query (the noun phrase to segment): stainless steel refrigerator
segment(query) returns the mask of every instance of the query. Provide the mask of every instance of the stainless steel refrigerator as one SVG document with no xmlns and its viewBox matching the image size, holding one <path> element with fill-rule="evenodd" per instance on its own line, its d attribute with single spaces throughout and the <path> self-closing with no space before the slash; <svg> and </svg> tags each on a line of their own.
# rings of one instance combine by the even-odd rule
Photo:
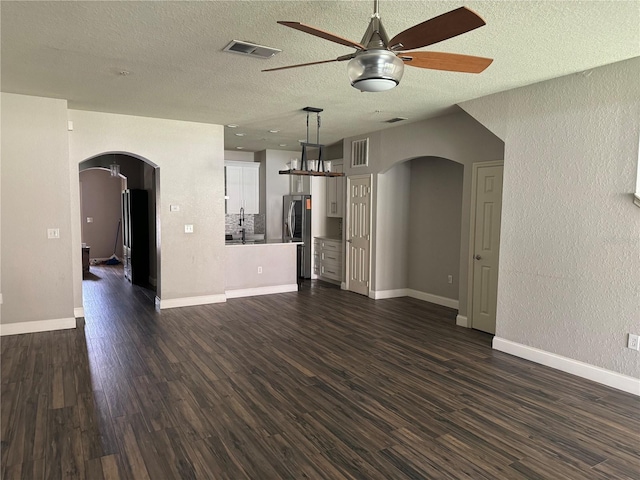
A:
<svg viewBox="0 0 640 480">
<path fill-rule="evenodd" d="M 311 278 L 312 267 L 311 256 L 311 214 L 312 210 L 311 195 L 285 195 L 283 198 L 283 242 L 303 242 L 298 247 L 297 252 L 298 256 L 297 260 L 298 278 Z"/>
</svg>

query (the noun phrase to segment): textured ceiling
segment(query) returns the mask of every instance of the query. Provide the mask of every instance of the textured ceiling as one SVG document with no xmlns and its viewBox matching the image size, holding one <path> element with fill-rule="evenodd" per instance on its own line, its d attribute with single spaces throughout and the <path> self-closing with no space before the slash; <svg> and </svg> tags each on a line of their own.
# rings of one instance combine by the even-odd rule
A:
<svg viewBox="0 0 640 480">
<path fill-rule="evenodd" d="M 9 1 L 1 2 L 1 91 L 67 99 L 70 108 L 222 124 L 239 124 L 237 129 L 225 128 L 225 149 L 241 146 L 252 152 L 269 148 L 298 151 L 298 140 L 306 138 L 305 106 L 323 107 L 321 141 L 330 144 L 342 138 L 388 127 L 383 121 L 401 115 L 411 122 L 447 113 L 459 102 L 589 69 L 640 55 L 640 1 L 481 1 L 461 2 L 380 0 L 380 15 L 390 37 L 413 25 L 463 5 L 476 11 L 488 25 L 425 49 L 495 58 L 494 63 L 480 75 L 444 72 L 407 67 L 399 87 L 384 93 L 361 93 L 349 85 L 346 61 L 262 74 L 261 69 L 334 58 L 354 50 L 278 25 L 276 20 L 299 21 L 359 42 L 373 10 L 373 1 L 179 1 L 115 2 L 73 1 L 69 2 Z M 231 39 L 248 41 L 284 50 L 269 61 L 221 52 Z"/>
</svg>

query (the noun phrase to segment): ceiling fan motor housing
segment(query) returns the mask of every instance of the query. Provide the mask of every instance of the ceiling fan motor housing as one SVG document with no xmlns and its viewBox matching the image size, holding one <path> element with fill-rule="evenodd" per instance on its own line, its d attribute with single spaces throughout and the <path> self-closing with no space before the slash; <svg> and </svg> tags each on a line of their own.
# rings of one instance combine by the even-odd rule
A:
<svg viewBox="0 0 640 480">
<path fill-rule="evenodd" d="M 394 53 L 385 49 L 373 49 L 359 53 L 348 63 L 348 73 L 352 86 L 362 91 L 377 92 L 391 89 L 398 85 L 402 77 L 404 70 L 404 62 Z"/>
</svg>

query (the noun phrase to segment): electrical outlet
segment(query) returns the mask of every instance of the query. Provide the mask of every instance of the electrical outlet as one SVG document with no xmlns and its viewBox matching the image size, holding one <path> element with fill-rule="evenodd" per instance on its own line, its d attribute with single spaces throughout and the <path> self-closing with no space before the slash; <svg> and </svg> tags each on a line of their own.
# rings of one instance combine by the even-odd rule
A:
<svg viewBox="0 0 640 480">
<path fill-rule="evenodd" d="M 453 280 L 453 276 L 452 275 L 448 275 L 448 276 L 447 280 L 449 284 L 452 284 Z"/>
<path fill-rule="evenodd" d="M 192 233 L 194 232 L 194 228 L 193 224 L 186 224 L 185 227 L 185 233 Z"/>
<path fill-rule="evenodd" d="M 170 205 L 170 211 L 172 212 L 176 212 L 180 211 L 180 206 L 178 205 Z"/>
<path fill-rule="evenodd" d="M 87 223 L 93 223 L 94 221 L 93 217 L 87 217 Z"/>
<path fill-rule="evenodd" d="M 60 237 L 60 233 L 58 228 L 49 228 L 51 229 L 47 229 L 47 238 L 50 239 L 59 239 Z"/>
<path fill-rule="evenodd" d="M 262 267 L 260 266 L 257 267 L 257 272 L 258 274 L 262 274 Z"/>
<path fill-rule="evenodd" d="M 635 350 L 640 350 L 640 339 L 639 335 L 629 333 L 628 336 L 627 348 L 629 348 Z"/>
</svg>

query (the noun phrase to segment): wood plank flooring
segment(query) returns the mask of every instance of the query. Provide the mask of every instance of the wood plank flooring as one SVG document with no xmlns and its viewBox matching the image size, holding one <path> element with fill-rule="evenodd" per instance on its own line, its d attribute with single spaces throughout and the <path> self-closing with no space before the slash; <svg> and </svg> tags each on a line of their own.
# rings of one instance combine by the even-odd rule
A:
<svg viewBox="0 0 640 480">
<path fill-rule="evenodd" d="M 409 298 L 376 301 L 320 283 L 294 293 L 231 300 L 227 303 L 155 312 L 152 292 L 123 282 L 121 267 L 92 267 L 92 277 L 83 282 L 86 320 L 75 330 L 1 337 L 1 468 L 2 479 L 258 479 L 640 479 L 639 398 L 491 350 L 491 336 L 455 326 L 455 311 Z"/>
</svg>

